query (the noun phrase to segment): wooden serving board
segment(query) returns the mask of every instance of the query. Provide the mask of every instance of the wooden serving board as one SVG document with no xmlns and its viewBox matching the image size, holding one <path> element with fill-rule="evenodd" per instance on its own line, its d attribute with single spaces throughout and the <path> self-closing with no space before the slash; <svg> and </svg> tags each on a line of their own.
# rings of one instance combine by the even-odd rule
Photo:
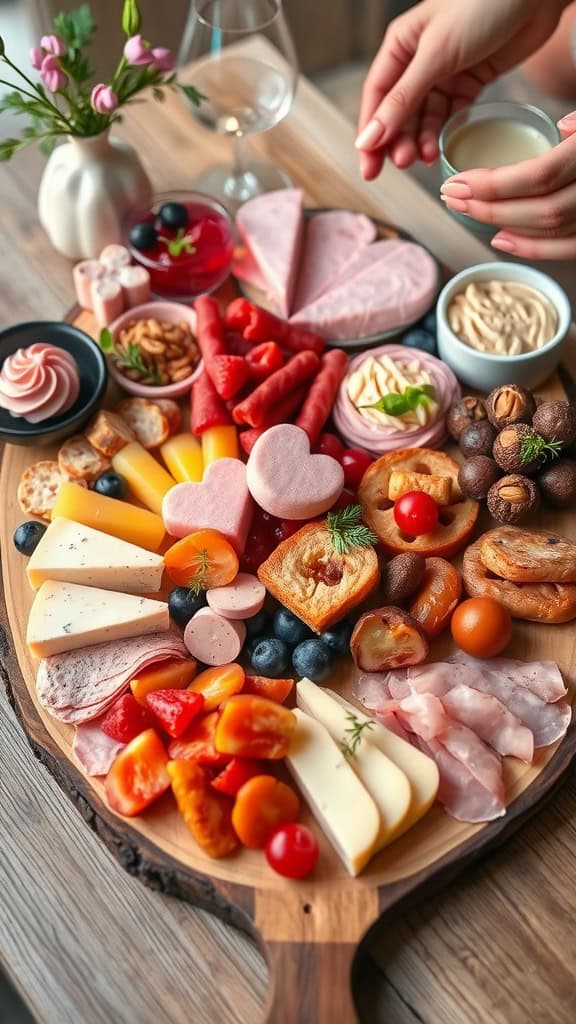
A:
<svg viewBox="0 0 576 1024">
<path fill-rule="evenodd" d="M 261 852 L 244 849 L 230 858 L 213 861 L 196 846 L 168 794 L 141 817 L 126 821 L 107 807 L 101 780 L 89 778 L 74 760 L 71 752 L 72 728 L 51 718 L 38 704 L 35 692 L 35 662 L 25 644 L 26 623 L 33 596 L 25 576 L 25 560 L 12 545 L 13 530 L 24 518 L 16 499 L 16 485 L 24 468 L 37 459 L 52 457 L 50 448 L 35 449 L 6 445 L 2 453 L 0 496 L 3 512 L 0 522 L 4 596 L 0 613 L 0 670 L 11 701 L 34 751 L 78 808 L 87 822 L 126 869 L 151 887 L 200 905 L 254 936 L 268 960 L 273 974 L 266 1019 L 275 1024 L 352 1024 L 356 1017 L 353 1003 L 351 969 L 360 943 L 377 921 L 391 918 L 447 883 L 467 865 L 504 840 L 552 794 L 576 753 L 576 724 L 572 724 L 563 741 L 539 752 L 531 767 L 507 757 L 504 765 L 508 810 L 503 818 L 485 825 L 466 825 L 453 820 L 437 804 L 412 830 L 374 858 L 357 880 L 348 875 L 317 826 L 321 847 L 320 861 L 312 878 L 295 884 L 270 871 Z M 550 626 L 515 622 L 513 642 L 507 654 L 528 660 L 556 660 L 564 673 L 572 698 L 576 692 L 576 673 L 573 669 L 576 625 Z M 532 523 L 574 536 L 573 512 L 553 513 L 546 509 Z M 355 671 L 350 660 L 344 658 L 331 684 L 350 696 Z M 566 396 L 558 375 L 537 392 L 547 398 Z M 574 331 L 564 362 L 573 377 L 576 366 L 576 335 Z M 70 318 L 90 333 L 94 326 L 89 314 L 73 311 Z M 431 661 L 442 657 L 450 643 L 443 637 L 432 646 Z"/>
</svg>

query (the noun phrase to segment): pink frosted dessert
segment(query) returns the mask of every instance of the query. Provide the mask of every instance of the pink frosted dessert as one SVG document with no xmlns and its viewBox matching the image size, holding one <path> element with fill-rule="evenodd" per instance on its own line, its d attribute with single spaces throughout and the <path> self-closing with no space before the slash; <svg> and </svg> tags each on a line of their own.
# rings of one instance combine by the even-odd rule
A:
<svg viewBox="0 0 576 1024">
<path fill-rule="evenodd" d="M 61 347 L 39 342 L 18 350 L 6 358 L 0 372 L 0 407 L 6 409 L 12 416 L 24 419 L 31 423 L 39 423 L 63 413 L 72 406 L 78 397 L 80 385 L 78 367 L 74 358 Z"/>
</svg>

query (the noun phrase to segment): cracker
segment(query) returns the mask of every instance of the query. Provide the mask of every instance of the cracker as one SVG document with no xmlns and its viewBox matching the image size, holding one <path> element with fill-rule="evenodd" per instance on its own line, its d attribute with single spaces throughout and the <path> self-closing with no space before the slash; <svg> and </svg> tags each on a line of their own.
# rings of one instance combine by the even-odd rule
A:
<svg viewBox="0 0 576 1024">
<path fill-rule="evenodd" d="M 85 435 L 91 445 L 100 453 L 110 458 L 128 444 L 136 439 L 134 433 L 122 417 L 109 411 L 104 410 L 99 412 L 85 431 Z"/>
<path fill-rule="evenodd" d="M 169 421 L 158 405 L 144 398 L 130 398 L 118 404 L 117 410 L 120 415 L 134 433 L 140 444 L 147 449 L 157 448 L 168 439 L 170 432 Z"/>
<path fill-rule="evenodd" d="M 76 481 L 80 479 L 91 482 L 109 469 L 111 464 L 109 460 L 94 448 L 84 435 L 76 435 L 65 442 L 58 451 L 58 464 L 62 473 L 66 474 L 72 479 Z"/>
<path fill-rule="evenodd" d="M 22 474 L 17 491 L 17 497 L 20 507 L 25 514 L 35 516 L 49 520 L 61 485 L 69 477 L 61 471 L 57 461 L 49 460 L 42 460 L 28 467 Z M 86 480 L 75 480 L 79 485 L 86 487 Z"/>
</svg>

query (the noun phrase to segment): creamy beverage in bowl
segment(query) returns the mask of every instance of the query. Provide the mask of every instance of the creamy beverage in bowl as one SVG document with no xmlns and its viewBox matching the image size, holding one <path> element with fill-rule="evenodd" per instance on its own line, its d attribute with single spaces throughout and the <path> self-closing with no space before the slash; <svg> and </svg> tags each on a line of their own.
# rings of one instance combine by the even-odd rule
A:
<svg viewBox="0 0 576 1024">
<path fill-rule="evenodd" d="M 550 140 L 536 127 L 517 121 L 504 121 L 494 118 L 484 120 L 472 121 L 461 126 L 446 140 L 446 157 L 451 165 L 461 171 L 479 167 L 495 168 L 518 162 L 541 155 L 552 147 Z"/>
</svg>

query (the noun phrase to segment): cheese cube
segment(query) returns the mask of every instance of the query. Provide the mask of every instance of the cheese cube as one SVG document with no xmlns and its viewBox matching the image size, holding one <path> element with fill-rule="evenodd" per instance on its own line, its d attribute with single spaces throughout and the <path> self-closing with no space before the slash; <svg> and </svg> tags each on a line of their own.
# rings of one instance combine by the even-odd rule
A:
<svg viewBox="0 0 576 1024">
<path fill-rule="evenodd" d="M 168 630 L 169 626 L 168 604 L 162 602 L 92 587 L 54 581 L 48 581 L 43 583 L 37 592 L 30 612 L 26 640 L 32 655 L 41 658 L 90 645 Z"/>
<path fill-rule="evenodd" d="M 294 709 L 297 724 L 286 760 L 308 803 L 312 812 L 329 838 L 349 873 L 355 877 L 368 862 L 375 851 L 380 833 L 380 816 L 374 801 L 360 781 L 341 751 L 322 724 L 299 709 Z"/>
<path fill-rule="evenodd" d="M 60 486 L 51 519 L 60 517 L 69 519 L 153 551 L 159 548 L 165 536 L 165 531 L 162 519 L 148 510 L 139 508 L 124 501 L 108 497 L 86 489 L 72 482 L 65 482 Z"/>
<path fill-rule="evenodd" d="M 137 442 L 131 442 L 113 456 L 112 463 L 114 470 L 125 477 L 134 496 L 153 512 L 161 514 L 163 497 L 175 485 L 175 481 L 153 456 Z"/>
<path fill-rule="evenodd" d="M 224 458 L 239 458 L 238 433 L 236 426 L 228 425 L 211 427 L 204 431 L 201 436 L 204 470 L 214 461 Z"/>
<path fill-rule="evenodd" d="M 178 482 L 201 482 L 204 468 L 201 443 L 191 433 L 181 433 L 170 438 L 161 446 L 160 452 L 172 477 Z"/>
<path fill-rule="evenodd" d="M 352 756 L 348 756 L 348 762 L 375 802 L 380 815 L 380 829 L 376 849 L 381 849 L 392 841 L 402 830 L 409 811 L 412 798 L 411 786 L 404 772 L 378 748 L 370 743 L 370 729 L 365 727 Z M 297 706 L 321 723 L 341 749 L 350 741 L 351 714 L 311 680 L 304 678 L 296 686 Z"/>
<path fill-rule="evenodd" d="M 29 560 L 27 567 L 27 574 L 32 589 L 38 589 L 47 579 L 134 593 L 155 593 L 160 591 L 164 564 L 162 556 L 84 525 L 63 518 L 59 518 L 52 521 Z"/>
</svg>

